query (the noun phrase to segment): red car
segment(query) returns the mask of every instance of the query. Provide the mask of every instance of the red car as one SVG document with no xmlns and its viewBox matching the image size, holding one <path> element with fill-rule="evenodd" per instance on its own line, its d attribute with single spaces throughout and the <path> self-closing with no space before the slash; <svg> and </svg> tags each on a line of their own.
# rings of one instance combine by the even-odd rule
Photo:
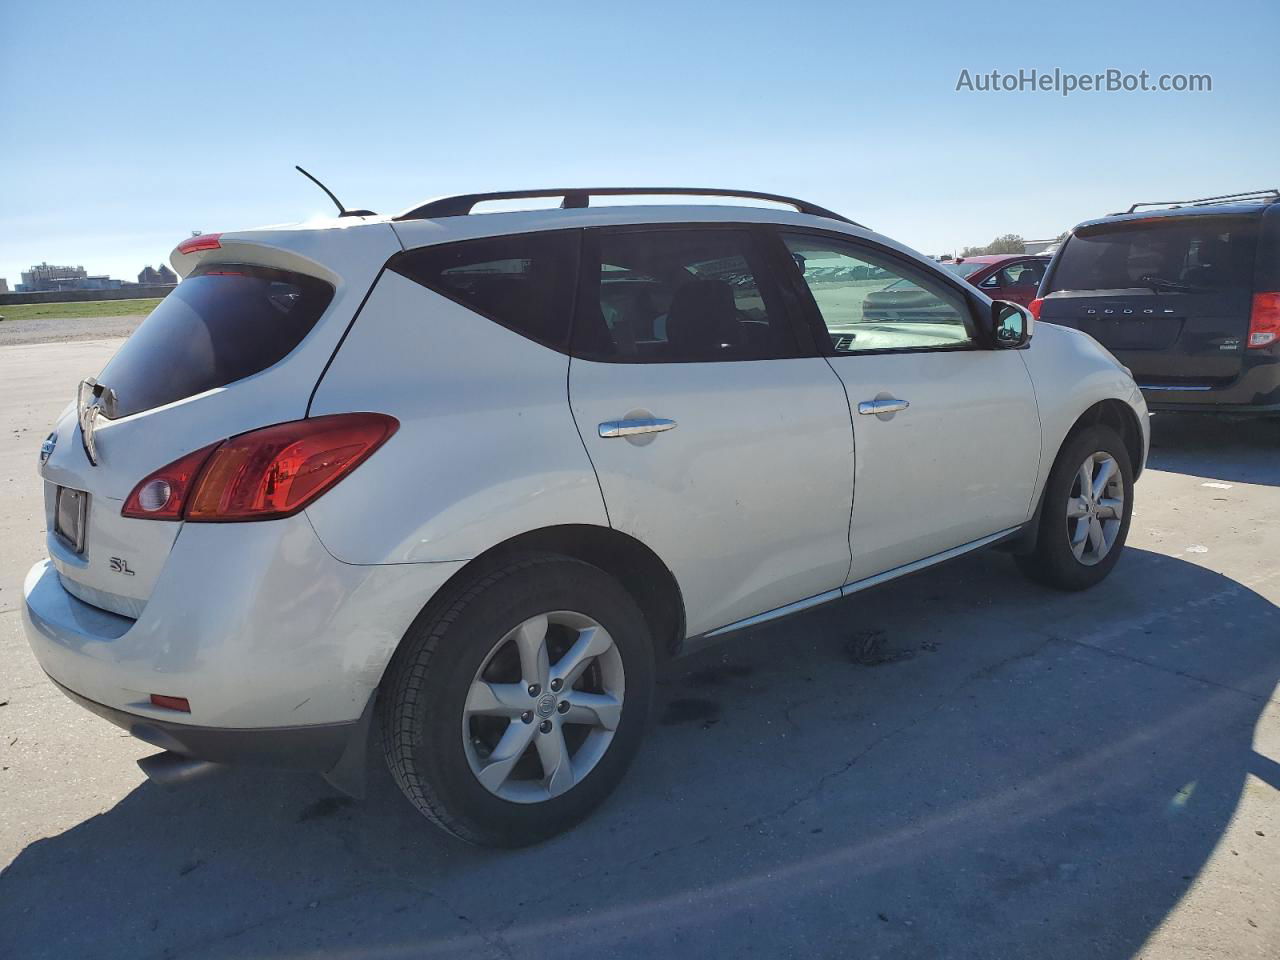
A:
<svg viewBox="0 0 1280 960">
<path fill-rule="evenodd" d="M 1041 255 L 1000 254 L 965 257 L 943 262 L 943 267 L 963 277 L 970 283 L 982 290 L 990 299 L 1011 301 L 1026 306 L 1034 299 L 1051 257 Z"/>
</svg>

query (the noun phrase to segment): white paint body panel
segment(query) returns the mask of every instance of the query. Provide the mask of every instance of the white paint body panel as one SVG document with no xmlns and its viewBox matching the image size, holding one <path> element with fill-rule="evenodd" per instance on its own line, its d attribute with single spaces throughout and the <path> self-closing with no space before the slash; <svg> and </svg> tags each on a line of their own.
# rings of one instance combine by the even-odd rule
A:
<svg viewBox="0 0 1280 960">
<path fill-rule="evenodd" d="M 1036 395 L 1042 427 L 1042 446 L 1041 465 L 1034 496 L 1038 500 L 1057 452 L 1074 424 L 1085 411 L 1101 401 L 1112 399 L 1124 401 L 1134 412 L 1142 433 L 1142 464 L 1133 464 L 1136 471 L 1146 462 L 1150 440 L 1149 416 L 1146 403 L 1128 371 L 1097 341 L 1086 333 L 1046 322 L 1035 325 L 1035 334 L 1029 347 L 1020 353 L 1027 367 Z"/>
<path fill-rule="evenodd" d="M 848 531 L 853 462 L 851 427 L 843 389 L 824 359 L 810 358 L 734 363 L 618 364 L 573 360 L 570 369 L 570 395 L 575 417 L 599 478 L 612 525 L 651 547 L 673 572 L 684 596 L 689 634 L 694 634 L 840 586 L 848 575 Z M 598 436 L 600 422 L 648 415 L 677 421 L 676 429 L 634 438 Z"/>
<path fill-rule="evenodd" d="M 135 714 L 198 725 L 231 728 L 283 727 L 342 722 L 358 718 L 395 648 L 423 603 L 462 564 L 343 565 L 324 550 L 304 514 L 283 520 L 240 524 L 184 524 L 140 618 L 133 620 L 107 614 L 67 594 L 47 561 L 33 567 L 25 582 L 27 634 L 40 665 L 52 678 L 90 700 Z M 152 693 L 186 697 L 192 709 L 188 716 L 152 707 L 147 700 Z"/>
<path fill-rule="evenodd" d="M 857 581 L 958 546 L 1021 523 L 1029 517 L 1041 454 L 1041 434 L 1034 391 L 1019 351 L 975 350 L 946 352 L 869 354 L 832 357 L 831 364 L 844 382 L 853 416 L 857 456 L 857 472 L 851 531 L 852 568 L 849 581 Z M 890 415 L 859 415 L 857 403 L 887 396 L 909 402 L 909 408 Z"/>
<path fill-rule="evenodd" d="M 560 524 L 608 524 L 598 484 L 570 414 L 566 392 L 569 358 L 532 342 L 391 271 L 384 273 L 316 394 L 312 415 L 357 410 L 384 412 L 400 419 L 400 429 L 374 457 L 307 510 L 323 542 L 337 557 L 352 563 L 391 563 L 469 559 L 519 533 Z"/>
</svg>

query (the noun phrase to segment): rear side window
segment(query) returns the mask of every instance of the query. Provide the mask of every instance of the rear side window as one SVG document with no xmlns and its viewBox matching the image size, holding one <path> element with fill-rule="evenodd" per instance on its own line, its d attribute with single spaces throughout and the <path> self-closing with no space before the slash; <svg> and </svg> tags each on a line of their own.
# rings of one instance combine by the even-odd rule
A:
<svg viewBox="0 0 1280 960">
<path fill-rule="evenodd" d="M 1234 217 L 1174 217 L 1158 220 L 1120 222 L 1083 229 L 1067 240 L 1052 275 L 1047 292 L 1141 288 L 1175 292 L 1211 292 L 1242 287 L 1251 288 L 1257 238 L 1257 219 Z"/>
<path fill-rule="evenodd" d="M 332 299 L 334 289 L 324 281 L 294 273 L 257 266 L 222 264 L 202 266 L 180 283 L 143 322 L 100 373 L 99 382 L 115 392 L 116 404 L 110 415 L 114 418 L 128 416 L 223 386 L 265 370 L 287 356 L 307 336 Z"/>
<path fill-rule="evenodd" d="M 751 233 L 743 230 L 687 229 L 649 229 L 631 232 L 593 231 L 586 246 L 574 354 L 585 358 L 621 362 L 703 362 L 749 360 L 796 356 L 797 345 L 785 313 L 773 290 L 767 268 Z"/>
<path fill-rule="evenodd" d="M 524 336 L 561 350 L 567 346 L 572 309 L 577 251 L 580 240 L 579 231 L 556 231 L 471 240 L 411 250 L 393 259 L 390 269 Z"/>
</svg>

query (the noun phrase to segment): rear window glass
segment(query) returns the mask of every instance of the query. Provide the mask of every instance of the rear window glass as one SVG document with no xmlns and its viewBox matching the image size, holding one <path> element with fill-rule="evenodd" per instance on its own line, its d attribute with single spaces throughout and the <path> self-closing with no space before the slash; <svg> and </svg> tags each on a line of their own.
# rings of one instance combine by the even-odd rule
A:
<svg viewBox="0 0 1280 960">
<path fill-rule="evenodd" d="M 324 281 L 284 271 L 245 265 L 213 265 L 200 268 L 177 286 L 143 322 L 101 372 L 98 381 L 115 392 L 116 402 L 112 417 L 128 416 L 226 385 L 259 372 L 279 362 L 305 338 L 331 301 L 334 289 Z"/>
<path fill-rule="evenodd" d="M 397 256 L 390 266 L 394 271 L 429 288 L 522 335 L 562 350 L 567 345 L 574 287 L 577 253 L 580 239 L 577 231 L 556 231 L 471 240 L 417 249 Z"/>
<path fill-rule="evenodd" d="M 1051 279 L 1049 291 L 1119 289 L 1147 287 L 1161 291 L 1184 292 L 1207 292 L 1251 285 L 1258 225 L 1255 219 L 1211 217 L 1182 217 L 1153 222 L 1122 222 L 1084 230 L 1067 240 Z"/>
<path fill-rule="evenodd" d="M 744 230 L 674 229 L 593 232 L 584 261 L 584 289 L 579 301 L 579 327 L 575 334 L 574 356 L 613 362 L 710 362 L 764 359 L 795 356 L 798 349 L 783 308 L 777 303 L 768 269 L 751 233 Z"/>
</svg>

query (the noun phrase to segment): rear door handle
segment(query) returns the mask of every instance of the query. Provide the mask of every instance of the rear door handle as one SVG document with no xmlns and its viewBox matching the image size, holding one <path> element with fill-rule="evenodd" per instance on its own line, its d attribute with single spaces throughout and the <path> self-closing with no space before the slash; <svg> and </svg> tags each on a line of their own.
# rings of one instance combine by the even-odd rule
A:
<svg viewBox="0 0 1280 960">
<path fill-rule="evenodd" d="M 909 401 L 890 398 L 863 401 L 858 404 L 858 413 L 864 415 L 875 415 L 890 414 L 902 411 L 909 407 Z"/>
<path fill-rule="evenodd" d="M 659 418 L 636 418 L 601 422 L 598 426 L 598 430 L 600 438 L 625 437 L 646 434 L 664 432 L 675 428 L 678 424 L 674 420 Z"/>
</svg>

